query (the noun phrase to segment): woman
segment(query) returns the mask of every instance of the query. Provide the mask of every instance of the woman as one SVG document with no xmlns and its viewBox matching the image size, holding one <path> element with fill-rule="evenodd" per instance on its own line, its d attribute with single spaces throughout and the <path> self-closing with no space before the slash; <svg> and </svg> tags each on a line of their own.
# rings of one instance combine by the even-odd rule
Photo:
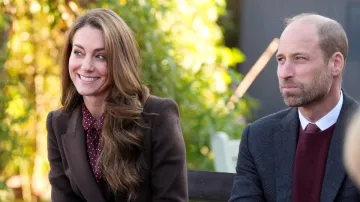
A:
<svg viewBox="0 0 360 202">
<path fill-rule="evenodd" d="M 90 11 L 78 18 L 68 32 L 65 41 L 62 62 L 62 109 L 50 112 L 47 119 L 48 143 L 48 157 L 50 164 L 49 178 L 52 188 L 52 202 L 86 201 L 90 202 L 127 201 L 144 202 L 155 201 L 187 201 L 187 174 L 184 142 L 180 128 L 178 107 L 174 101 L 149 95 L 148 88 L 142 84 L 139 74 L 139 54 L 136 42 L 130 29 L 118 15 L 110 10 L 97 8 Z"/>
</svg>

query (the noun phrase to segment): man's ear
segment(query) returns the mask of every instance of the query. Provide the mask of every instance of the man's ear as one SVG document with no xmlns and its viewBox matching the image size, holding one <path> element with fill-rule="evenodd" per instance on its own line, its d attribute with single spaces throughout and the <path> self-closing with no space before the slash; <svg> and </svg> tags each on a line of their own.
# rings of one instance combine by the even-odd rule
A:
<svg viewBox="0 0 360 202">
<path fill-rule="evenodd" d="M 329 64 L 331 69 L 331 72 L 333 76 L 338 76 L 342 74 L 345 63 L 343 55 L 339 52 L 335 52 L 331 57 L 329 60 Z"/>
</svg>

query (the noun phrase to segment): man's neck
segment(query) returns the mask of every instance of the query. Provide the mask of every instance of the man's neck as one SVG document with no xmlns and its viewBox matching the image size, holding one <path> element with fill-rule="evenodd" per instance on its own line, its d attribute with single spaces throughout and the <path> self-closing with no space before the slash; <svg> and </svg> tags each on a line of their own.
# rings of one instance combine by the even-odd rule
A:
<svg viewBox="0 0 360 202">
<path fill-rule="evenodd" d="M 320 100 L 320 101 L 309 104 L 308 105 L 299 107 L 299 109 L 302 115 L 308 120 L 313 123 L 314 123 L 319 120 L 332 110 L 337 104 L 339 102 L 341 94 L 340 95 L 341 91 L 339 88 L 339 90 L 335 89 L 335 90 L 328 92 L 330 93 L 323 98 L 325 99 Z"/>
</svg>

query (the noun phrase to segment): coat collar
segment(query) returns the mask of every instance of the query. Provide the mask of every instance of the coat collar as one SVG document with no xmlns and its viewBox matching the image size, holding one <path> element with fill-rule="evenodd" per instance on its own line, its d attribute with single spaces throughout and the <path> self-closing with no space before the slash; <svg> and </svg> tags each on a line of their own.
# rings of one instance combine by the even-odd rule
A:
<svg viewBox="0 0 360 202">
<path fill-rule="evenodd" d="M 82 124 L 82 116 L 81 105 L 78 105 L 67 119 L 62 121 L 68 122 L 67 127 L 66 134 L 62 134 L 62 141 L 66 158 L 68 160 L 68 164 L 71 171 L 78 187 L 83 195 L 87 201 L 100 202 L 106 202 L 96 182 L 89 163 L 86 151 L 86 138 Z M 66 116 L 63 117 L 66 118 Z"/>
<path fill-rule="evenodd" d="M 294 163 L 295 158 L 298 135 L 299 124 L 298 113 L 297 108 L 291 108 L 288 113 L 281 121 L 278 128 L 275 133 L 274 138 L 276 150 L 275 164 L 276 178 L 276 185 L 277 201 L 291 201 L 291 194 L 293 177 Z"/>
<path fill-rule="evenodd" d="M 344 93 L 344 102 L 338 119 L 336 123 L 333 135 L 331 141 L 329 149 L 324 177 L 321 194 L 320 202 L 334 201 L 337 194 L 339 190 L 346 175 L 344 166 L 343 165 L 343 146 L 345 131 L 348 123 L 353 114 L 358 108 L 358 103 L 349 96 Z"/>
</svg>

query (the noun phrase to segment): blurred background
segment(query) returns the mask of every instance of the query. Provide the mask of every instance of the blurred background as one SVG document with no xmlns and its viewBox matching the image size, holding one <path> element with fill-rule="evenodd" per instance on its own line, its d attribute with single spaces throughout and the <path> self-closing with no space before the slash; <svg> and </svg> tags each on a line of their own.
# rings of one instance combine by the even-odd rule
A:
<svg viewBox="0 0 360 202">
<path fill-rule="evenodd" d="M 360 50 L 360 0 L 320 0 L 316 1 L 306 0 L 299 1 L 295 0 L 282 1 L 276 0 L 83 0 L 0 0 L 0 186 L 0 202 L 17 201 L 36 202 L 49 201 L 50 189 L 47 176 L 49 169 L 47 158 L 46 131 L 45 124 L 47 113 L 60 107 L 59 57 L 64 38 L 64 33 L 77 17 L 88 9 L 98 7 L 110 8 L 120 15 L 133 30 L 140 47 L 142 59 L 142 76 L 154 95 L 175 99 L 180 108 L 181 124 L 186 144 L 188 169 L 203 170 L 214 170 L 214 156 L 210 141 L 211 135 L 218 131 L 223 131 L 233 139 L 239 139 L 245 124 L 285 107 L 278 89 L 276 74 L 276 62 L 271 52 L 264 58 L 260 57 L 274 38 L 278 38 L 283 28 L 283 19 L 304 12 L 315 12 L 336 19 L 344 26 L 350 40 L 350 52 L 345 72 L 344 87 L 345 91 L 359 100 Z M 251 77 L 254 81 L 240 99 L 236 98 L 229 102 L 246 74 L 250 71 L 254 64 L 263 61 L 258 74 Z"/>
<path fill-rule="evenodd" d="M 0 37 L 1 46 L 0 77 L 1 81 L 0 146 L 0 201 L 48 201 L 50 188 L 47 177 L 49 166 L 47 160 L 46 130 L 45 125 L 47 113 L 51 110 L 57 109 L 60 105 L 59 59 L 65 32 L 75 19 L 87 9 L 98 7 L 110 8 L 120 15 L 134 31 L 141 50 L 143 78 L 149 86 L 153 94 L 174 99 L 180 107 L 181 123 L 187 151 L 188 169 L 213 170 L 213 156 L 209 144 L 209 135 L 220 129 L 239 138 L 243 126 L 242 121 L 252 105 L 250 99 L 245 98 L 236 104 L 236 110 L 229 109 L 226 104 L 242 77 L 236 70 L 236 64 L 244 61 L 245 57 L 236 46 L 236 33 L 229 41 L 230 45 L 225 46 L 224 33 L 235 31 L 236 23 L 233 16 L 227 11 L 225 0 L 165 0 L 101 1 L 83 0 L 79 1 L 29 0 L 0 0 Z"/>
</svg>

